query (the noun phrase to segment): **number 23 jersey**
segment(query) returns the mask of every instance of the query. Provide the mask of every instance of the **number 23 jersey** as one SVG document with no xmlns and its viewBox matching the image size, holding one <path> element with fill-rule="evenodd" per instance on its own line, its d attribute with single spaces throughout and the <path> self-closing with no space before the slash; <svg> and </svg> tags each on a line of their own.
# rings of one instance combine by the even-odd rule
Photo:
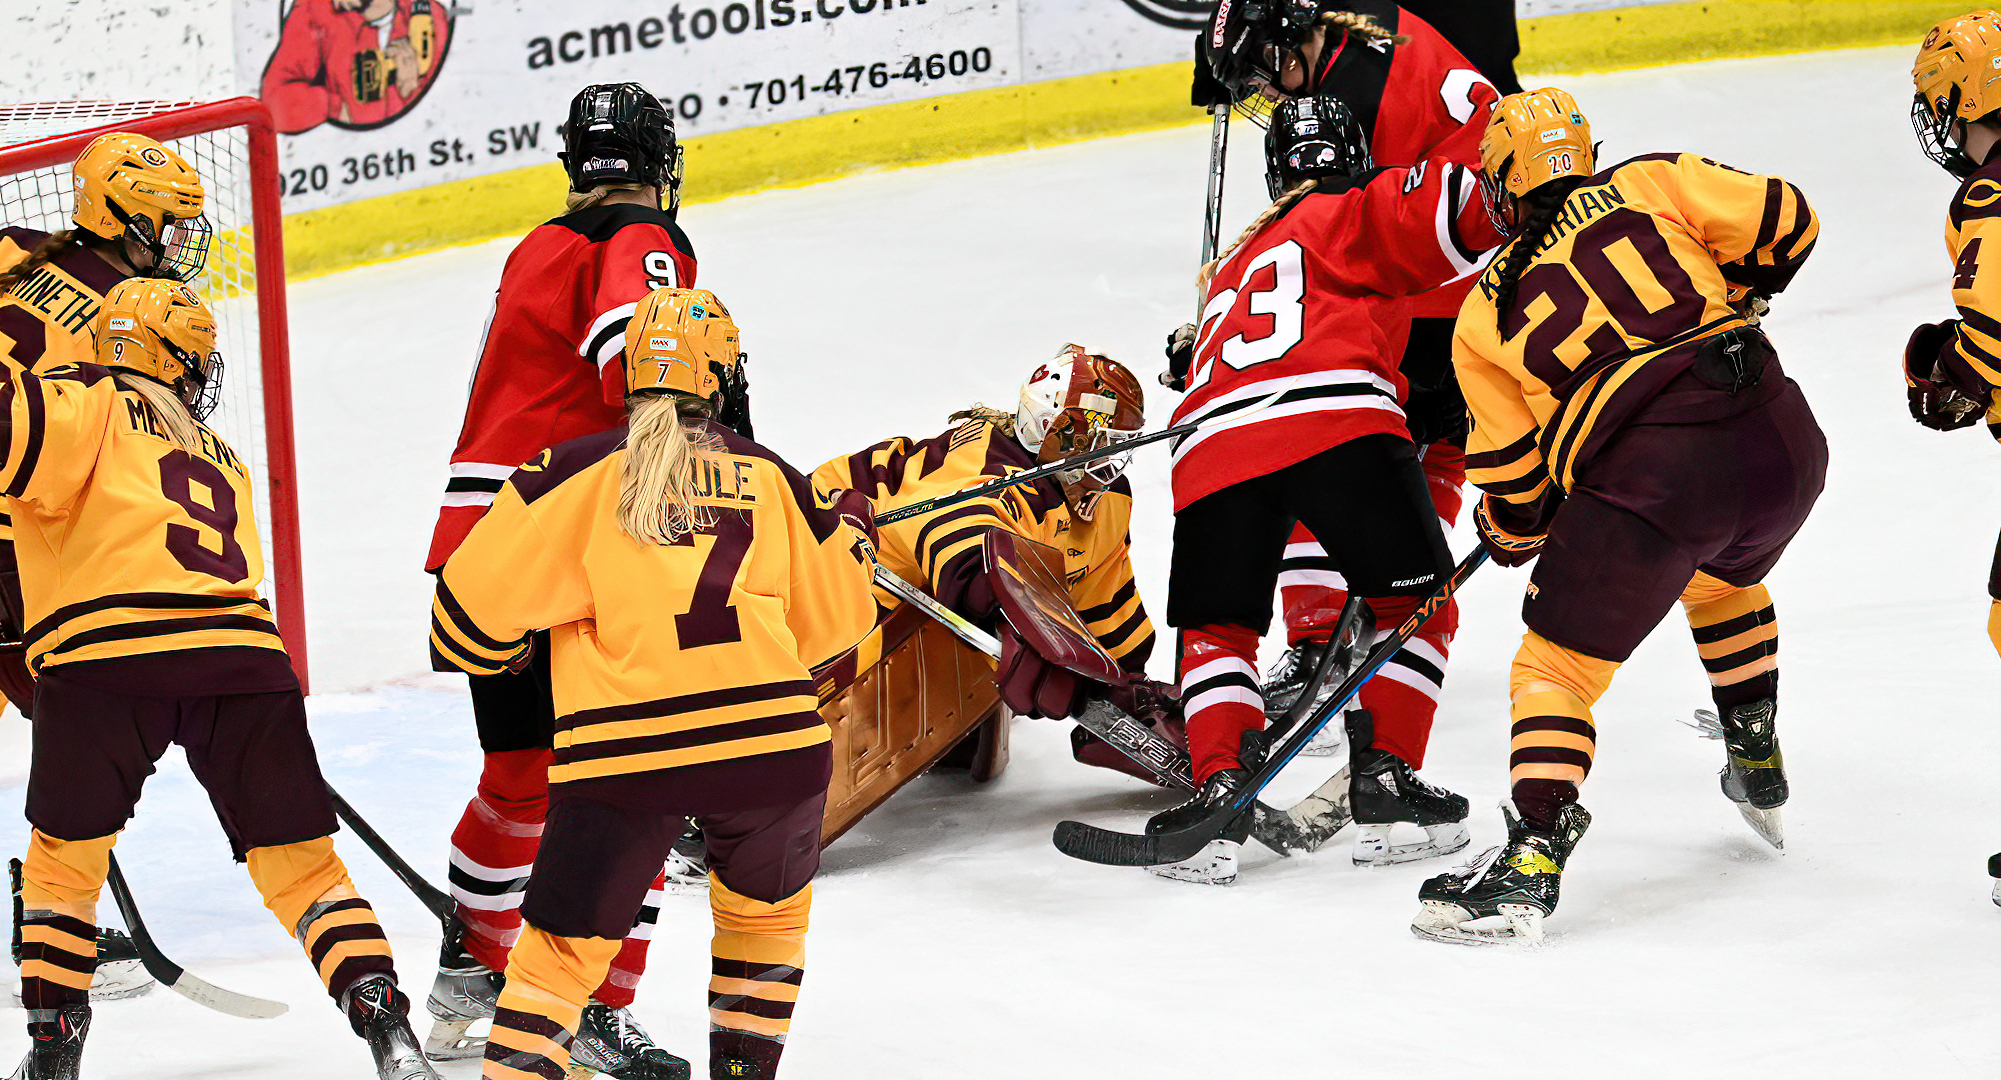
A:
<svg viewBox="0 0 2001 1080">
<path fill-rule="evenodd" d="M 1409 332 L 1408 297 L 1475 273 L 1501 238 L 1493 229 L 1474 173 L 1454 162 L 1432 159 L 1408 168 L 1380 169 L 1343 181 L 1325 181 L 1238 249 L 1210 281 L 1188 387 L 1171 423 L 1202 423 L 1204 429 L 1173 441 L 1172 485 L 1176 512 L 1215 491 L 1287 467 L 1347 441 L 1377 432 L 1407 435 L 1399 402 L 1408 390 L 1398 368 Z"/>
<path fill-rule="evenodd" d="M 4 460 L 0 462 L 0 490 L 13 517 L 25 612 L 28 662 L 36 672 L 67 663 L 218 646 L 252 646 L 284 651 L 267 603 L 257 594 L 264 572 L 248 468 L 223 441 L 201 426 L 198 452 L 183 450 L 166 435 L 165 425 L 139 394 L 119 387 L 107 368 L 66 363 L 37 374 L 0 360 L 0 398 L 4 398 Z"/>
</svg>

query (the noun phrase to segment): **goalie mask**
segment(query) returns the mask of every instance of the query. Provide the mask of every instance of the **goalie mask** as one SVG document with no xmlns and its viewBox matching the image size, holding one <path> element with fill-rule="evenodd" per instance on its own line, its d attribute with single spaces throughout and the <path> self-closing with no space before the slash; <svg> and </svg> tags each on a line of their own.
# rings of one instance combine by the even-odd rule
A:
<svg viewBox="0 0 2001 1080">
<path fill-rule="evenodd" d="M 78 228 L 109 240 L 132 239 L 146 247 L 156 258 L 149 275 L 184 282 L 193 280 L 204 268 L 213 230 L 204 216 L 205 189 L 194 169 L 175 152 L 147 136 L 129 133 L 111 133 L 92 140 L 72 165 L 75 196 L 72 218 Z"/>
<path fill-rule="evenodd" d="M 1955 176 L 1964 179 L 1981 166 L 1964 152 L 1964 127 L 1955 135 L 1953 126 L 1983 119 L 2001 108 L 2001 13 L 1986 8 L 1940 22 L 1932 27 L 1921 46 L 1911 74 L 1916 91 L 1910 119 L 1926 156 Z"/>
<path fill-rule="evenodd" d="M 1286 99 L 1275 106 L 1267 132 L 1266 153 L 1268 191 L 1274 202 L 1303 180 L 1353 177 L 1374 167 L 1366 134 L 1357 118 L 1341 100 L 1330 95 Z"/>
<path fill-rule="evenodd" d="M 720 300 L 708 289 L 656 288 L 638 303 L 625 331 L 626 387 L 628 394 L 664 391 L 683 393 L 709 402 L 720 412 L 727 403 L 721 395 L 740 380 L 739 329 Z"/>
<path fill-rule="evenodd" d="M 569 115 L 561 130 L 566 148 L 558 154 L 569 176 L 571 190 L 582 193 L 611 183 L 658 187 L 665 209 L 672 212 L 678 209 L 683 163 L 682 149 L 677 140 L 672 114 L 650 93 L 637 83 L 594 84 L 579 92 L 571 103 Z"/>
<path fill-rule="evenodd" d="M 97 364 L 116 370 L 134 372 L 172 387 L 197 420 L 207 421 L 219 399 L 223 363 L 216 349 L 216 323 L 208 308 L 187 285 L 158 279 L 134 278 L 117 283 L 105 298 L 97 326 Z"/>
<path fill-rule="evenodd" d="M 1138 380 L 1124 366 L 1104 356 L 1086 352 L 1080 345 L 1068 344 L 1049 362 L 1038 368 L 1023 385 L 1015 421 L 1015 436 L 1044 465 L 1089 450 L 1111 446 L 1137 437 L 1144 422 L 1143 394 Z M 1071 510 L 1082 520 L 1091 520 L 1099 495 L 1123 473 L 1131 456 L 1128 450 L 1056 474 Z"/>
<path fill-rule="evenodd" d="M 1513 235 L 1521 225 L 1519 200 L 1545 184 L 1560 179 L 1589 177 L 1595 170 L 1595 150 L 1589 124 L 1570 94 L 1558 88 L 1546 88 L 1505 96 L 1494 109 L 1480 142 L 1481 184 L 1494 224 L 1504 234 Z"/>
</svg>

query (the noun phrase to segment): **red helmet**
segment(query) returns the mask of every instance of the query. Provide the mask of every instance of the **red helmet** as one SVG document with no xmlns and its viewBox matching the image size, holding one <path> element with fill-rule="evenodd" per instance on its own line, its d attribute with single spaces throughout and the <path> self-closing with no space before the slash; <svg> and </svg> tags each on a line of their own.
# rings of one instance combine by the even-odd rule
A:
<svg viewBox="0 0 2001 1080">
<path fill-rule="evenodd" d="M 1103 355 L 1090 353 L 1080 346 L 1070 343 L 1034 372 L 1022 387 L 1015 423 L 1016 439 L 1043 464 L 1130 439 L 1139 434 L 1144 422 L 1144 400 L 1140 383 L 1127 368 Z M 1058 474 L 1068 505 L 1081 519 L 1090 520 L 1099 494 L 1122 474 L 1131 456 L 1127 453 L 1113 455 Z"/>
</svg>

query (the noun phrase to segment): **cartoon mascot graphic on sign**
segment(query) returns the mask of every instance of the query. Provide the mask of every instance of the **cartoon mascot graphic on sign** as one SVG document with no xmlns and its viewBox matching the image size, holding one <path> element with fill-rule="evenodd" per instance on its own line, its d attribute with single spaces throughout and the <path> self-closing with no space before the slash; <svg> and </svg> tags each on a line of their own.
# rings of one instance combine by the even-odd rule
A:
<svg viewBox="0 0 2001 1080">
<path fill-rule="evenodd" d="M 413 107 L 437 76 L 448 50 L 453 16 L 451 0 L 291 0 L 281 19 L 280 37 L 262 77 L 261 96 L 271 109 L 279 132 L 296 135 L 328 122 L 342 128 L 365 129 L 389 124 Z"/>
</svg>

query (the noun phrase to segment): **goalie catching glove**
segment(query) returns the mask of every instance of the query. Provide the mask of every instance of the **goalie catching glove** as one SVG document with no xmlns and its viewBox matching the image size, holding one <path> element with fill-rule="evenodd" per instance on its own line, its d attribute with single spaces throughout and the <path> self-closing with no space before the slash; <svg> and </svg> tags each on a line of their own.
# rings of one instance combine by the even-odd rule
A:
<svg viewBox="0 0 2001 1080">
<path fill-rule="evenodd" d="M 1913 420 L 1928 428 L 1944 431 L 1967 427 L 1979 421 L 1989 406 L 1992 390 L 1969 371 L 1961 373 L 1952 348 L 1959 320 L 1947 320 L 1940 323 L 1922 324 L 1913 331 L 1906 348 L 1904 366 L 1910 412 Z"/>
</svg>

